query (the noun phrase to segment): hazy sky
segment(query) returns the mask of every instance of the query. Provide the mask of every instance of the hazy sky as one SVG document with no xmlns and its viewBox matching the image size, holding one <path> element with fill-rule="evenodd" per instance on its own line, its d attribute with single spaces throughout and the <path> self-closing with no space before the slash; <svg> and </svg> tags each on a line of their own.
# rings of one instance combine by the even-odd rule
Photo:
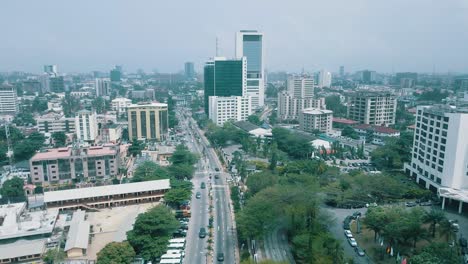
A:
<svg viewBox="0 0 468 264">
<path fill-rule="evenodd" d="M 74 1 L 52 0 L 31 1 L 15 0 L 1 0 L 0 5 L 0 71 L 20 70 L 40 73 L 43 64 L 57 64 L 60 72 L 86 72 L 94 70 L 108 71 L 114 64 L 122 64 L 127 71 L 134 71 L 139 68 L 149 71 L 156 69 L 161 72 L 173 72 L 182 70 L 184 61 L 194 61 L 200 70 L 204 62 L 215 55 L 215 38 L 219 38 L 220 54 L 229 57 L 234 56 L 234 34 L 241 29 L 259 29 L 265 33 L 266 66 L 269 70 L 314 71 L 323 68 L 336 72 L 341 64 L 349 71 L 371 69 L 383 72 L 413 71 L 432 72 L 434 66 L 437 72 L 457 71 L 468 72 L 468 0 L 309 0 L 233 0 L 229 1 L 215 0 L 140 0 L 136 1 L 104 0 L 84 0 Z"/>
</svg>

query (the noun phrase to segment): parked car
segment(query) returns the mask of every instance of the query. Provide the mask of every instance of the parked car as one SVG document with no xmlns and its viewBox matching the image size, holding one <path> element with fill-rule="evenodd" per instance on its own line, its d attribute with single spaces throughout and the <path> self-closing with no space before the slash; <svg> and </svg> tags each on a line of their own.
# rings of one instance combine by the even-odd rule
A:
<svg viewBox="0 0 468 264">
<path fill-rule="evenodd" d="M 415 202 L 406 202 L 406 207 L 413 207 L 417 205 Z"/>
<path fill-rule="evenodd" d="M 215 168 L 215 171 L 218 172 L 221 170 L 219 168 Z"/>
<path fill-rule="evenodd" d="M 360 214 L 362 213 L 357 211 L 353 213 L 352 217 L 355 219 L 358 217 L 361 217 L 362 214 Z"/>
<path fill-rule="evenodd" d="M 352 238 L 353 236 L 351 231 L 349 230 L 344 230 L 344 233 L 347 238 Z"/>
<path fill-rule="evenodd" d="M 357 245 L 357 243 L 355 239 L 353 238 L 348 238 L 348 240 L 349 244 L 353 247 L 356 247 Z"/>
<path fill-rule="evenodd" d="M 356 246 L 355 249 L 354 249 L 358 256 L 365 256 L 365 253 L 360 247 Z"/>
<path fill-rule="evenodd" d="M 422 202 L 421 201 L 420 206 L 431 206 L 432 204 L 432 202 L 430 201 L 426 201 L 428 202 Z"/>
<path fill-rule="evenodd" d="M 202 182 L 201 185 L 201 189 L 205 189 L 206 187 L 206 186 L 205 182 Z"/>
<path fill-rule="evenodd" d="M 454 232 L 458 232 L 459 230 L 459 225 L 457 220 L 449 220 L 450 223 Z"/>
<path fill-rule="evenodd" d="M 199 199 L 201 198 L 201 193 L 199 192 L 196 193 L 196 198 Z"/>
</svg>

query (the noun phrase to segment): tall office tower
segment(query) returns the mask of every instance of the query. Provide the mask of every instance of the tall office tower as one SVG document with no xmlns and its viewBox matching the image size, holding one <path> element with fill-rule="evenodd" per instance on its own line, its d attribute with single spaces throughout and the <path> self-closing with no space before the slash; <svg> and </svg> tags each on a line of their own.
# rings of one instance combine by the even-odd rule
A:
<svg viewBox="0 0 468 264">
<path fill-rule="evenodd" d="M 376 80 L 376 73 L 377 72 L 368 70 L 364 70 L 360 72 L 360 79 L 362 83 L 367 84 L 371 84 L 375 82 Z"/>
<path fill-rule="evenodd" d="M 52 77 L 56 77 L 58 74 L 57 65 L 44 65 L 44 73 L 45 73 Z"/>
<path fill-rule="evenodd" d="M 364 124 L 383 126 L 386 126 L 395 124 L 395 118 L 397 103 L 396 96 L 386 92 L 355 92 L 347 94 L 347 116 L 351 119 Z"/>
<path fill-rule="evenodd" d="M 93 143 L 96 139 L 98 135 L 98 128 L 96 116 L 96 113 L 91 111 L 85 110 L 81 110 L 76 114 L 75 119 L 75 127 L 77 139 L 82 141 L 87 142 Z"/>
<path fill-rule="evenodd" d="M 150 103 L 148 104 L 133 104 L 127 107 L 128 123 L 128 127 L 129 139 L 144 139 L 160 141 L 167 139 L 168 127 L 168 105 L 163 103 Z"/>
<path fill-rule="evenodd" d="M 287 82 L 287 90 L 278 94 L 278 115 L 279 119 L 284 120 L 297 120 L 301 112 L 306 108 L 314 108 L 325 109 L 325 98 L 314 98 L 314 79 L 308 77 L 302 76 L 289 76 Z"/>
<path fill-rule="evenodd" d="M 468 129 L 468 108 L 458 108 L 441 105 L 434 106 L 418 106 L 416 116 L 416 126 L 413 145 L 411 164 L 405 164 L 405 170 L 413 176 L 419 184 L 433 191 L 438 191 L 442 197 L 448 197 L 460 201 L 460 199 L 467 201 L 468 193 L 468 138 L 466 137 Z M 459 210 L 461 211 L 463 202 L 460 202 Z"/>
<path fill-rule="evenodd" d="M 192 62 L 186 62 L 184 66 L 184 72 L 185 76 L 187 79 L 191 79 L 197 76 L 196 75 L 194 68 L 194 63 Z"/>
<path fill-rule="evenodd" d="M 339 71 L 340 76 L 342 79 L 345 75 L 345 71 L 344 66 L 340 66 Z"/>
<path fill-rule="evenodd" d="M 96 97 L 107 96 L 109 96 L 111 92 L 111 84 L 109 80 L 107 79 L 96 78 L 95 81 L 95 89 Z"/>
<path fill-rule="evenodd" d="M 60 93 L 65 91 L 65 85 L 63 76 L 58 76 L 56 77 L 50 77 L 49 80 L 50 91 L 57 93 Z"/>
<path fill-rule="evenodd" d="M 263 33 L 253 30 L 242 30 L 236 34 L 236 57 L 239 59 L 243 57 L 247 57 L 247 79 L 246 96 L 252 96 L 252 108 L 255 109 L 264 106 L 265 88 L 264 62 Z"/>
<path fill-rule="evenodd" d="M 456 91 L 468 91 L 468 77 L 457 77 L 454 81 L 454 87 Z"/>
<path fill-rule="evenodd" d="M 115 66 L 115 68 L 110 71 L 110 80 L 113 82 L 120 82 L 122 77 L 122 66 Z"/>
<path fill-rule="evenodd" d="M 331 87 L 332 80 L 332 76 L 330 72 L 323 70 L 321 70 L 318 75 L 318 86 L 322 88 L 325 87 Z"/>
<path fill-rule="evenodd" d="M 17 90 L 15 86 L 4 84 L 0 84 L 0 114 L 11 114 L 13 115 L 17 113 L 19 109 L 17 98 Z"/>
<path fill-rule="evenodd" d="M 240 59 L 227 59 L 223 57 L 215 57 L 214 60 L 206 63 L 204 69 L 204 93 L 205 111 L 206 115 L 209 115 L 209 96 L 222 96 L 226 97 L 233 96 L 246 96 L 246 86 L 247 82 L 246 78 L 247 74 L 247 69 L 246 58 L 244 57 Z"/>
</svg>

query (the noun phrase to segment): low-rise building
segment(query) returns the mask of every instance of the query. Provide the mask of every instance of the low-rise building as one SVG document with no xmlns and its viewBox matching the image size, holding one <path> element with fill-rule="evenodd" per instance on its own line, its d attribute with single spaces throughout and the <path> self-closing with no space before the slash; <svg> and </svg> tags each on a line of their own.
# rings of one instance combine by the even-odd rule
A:
<svg viewBox="0 0 468 264">
<path fill-rule="evenodd" d="M 170 179 L 164 179 L 162 180 L 158 180 L 132 183 L 113 185 L 74 189 L 46 192 L 44 194 L 44 203 L 47 208 L 54 208 L 68 210 L 83 208 L 83 209 L 112 207 L 151 202 L 158 202 L 170 188 Z"/>
<path fill-rule="evenodd" d="M 118 115 L 120 116 L 127 113 L 127 109 L 132 103 L 131 99 L 119 97 L 112 100 L 111 103 L 112 110 L 117 111 Z"/>
<path fill-rule="evenodd" d="M 36 118 L 36 119 L 39 132 L 44 133 L 64 132 L 65 133 L 75 133 L 75 118 L 72 117 L 68 118 L 61 114 L 51 112 Z"/>
<path fill-rule="evenodd" d="M 312 108 L 307 108 L 302 111 L 300 117 L 299 116 L 300 129 L 309 132 L 313 132 L 317 130 L 321 132 L 330 133 L 332 129 L 333 111 L 329 110 Z"/>
<path fill-rule="evenodd" d="M 400 131 L 387 127 L 381 126 L 377 126 L 362 124 L 360 125 L 354 126 L 354 130 L 359 134 L 360 139 L 367 143 L 370 143 L 378 145 L 385 145 L 385 141 L 387 138 L 394 137 L 399 137 L 400 135 Z"/>
<path fill-rule="evenodd" d="M 46 185 L 60 183 L 70 182 L 74 179 L 98 180 L 116 176 L 118 172 L 119 164 L 119 159 L 118 146 L 109 145 L 111 146 L 96 146 L 84 148 L 73 148 L 69 147 L 61 148 L 49 149 L 45 151 L 37 153 L 30 159 L 30 164 L 31 178 L 33 183 Z"/>
</svg>

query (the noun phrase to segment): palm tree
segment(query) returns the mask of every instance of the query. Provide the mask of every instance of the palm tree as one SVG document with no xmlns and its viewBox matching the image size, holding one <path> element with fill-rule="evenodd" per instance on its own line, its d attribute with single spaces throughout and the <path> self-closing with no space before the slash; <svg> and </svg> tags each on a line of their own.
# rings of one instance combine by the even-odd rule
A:
<svg viewBox="0 0 468 264">
<path fill-rule="evenodd" d="M 431 210 L 431 211 L 426 212 L 423 217 L 423 221 L 426 223 L 430 223 L 431 227 L 432 238 L 433 237 L 435 237 L 436 225 L 440 223 L 444 220 L 446 219 L 444 212 L 440 210 L 432 209 Z"/>
<path fill-rule="evenodd" d="M 441 237 L 444 236 L 445 236 L 447 242 L 451 239 L 453 234 L 453 230 L 450 222 L 446 219 L 443 219 L 439 224 L 439 233 Z"/>
</svg>

